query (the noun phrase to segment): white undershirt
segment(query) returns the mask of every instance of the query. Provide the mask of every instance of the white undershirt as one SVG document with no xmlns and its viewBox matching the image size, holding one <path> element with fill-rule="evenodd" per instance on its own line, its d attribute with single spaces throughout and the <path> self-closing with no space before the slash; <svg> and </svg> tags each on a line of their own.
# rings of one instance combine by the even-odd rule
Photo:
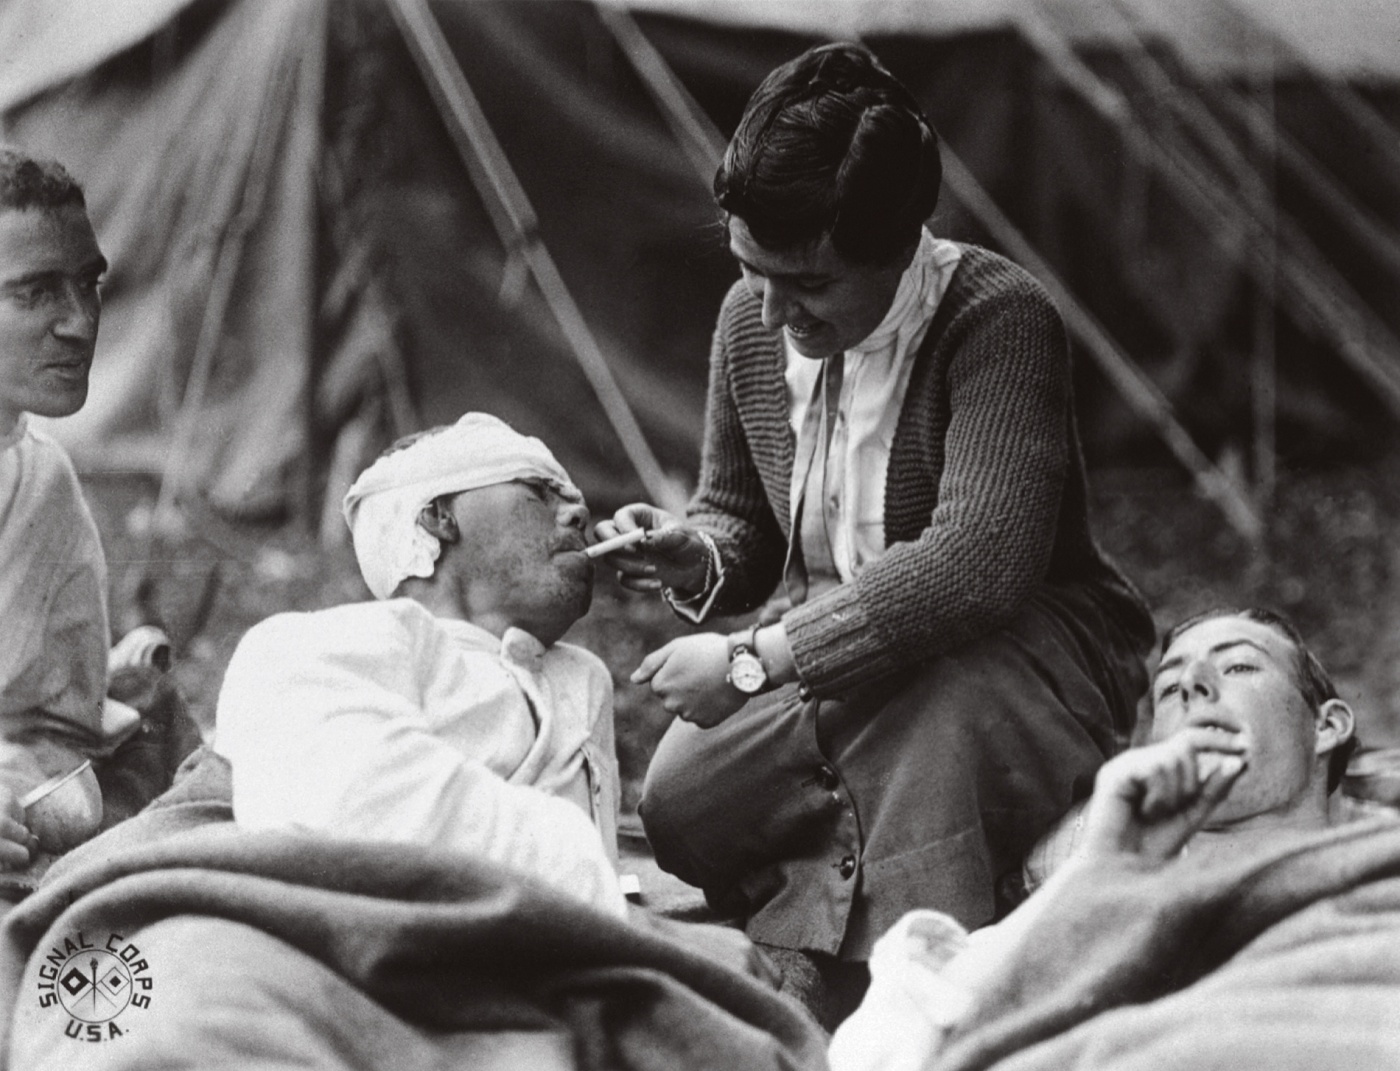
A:
<svg viewBox="0 0 1400 1071">
<path fill-rule="evenodd" d="M 845 368 L 836 428 L 827 451 L 826 529 L 831 533 L 833 559 L 842 582 L 848 582 L 885 551 L 884 502 L 889 455 L 917 353 L 961 258 L 961 247 L 952 241 L 935 239 L 925 228 L 910 264 L 900 279 L 891 307 L 875 330 L 857 346 L 845 352 Z M 790 423 L 798 437 L 825 363 L 799 355 L 785 334 L 786 370 Z M 703 590 L 683 599 L 667 588 L 662 595 L 679 615 L 695 624 L 704 623 L 724 583 L 725 571 L 717 550 L 711 545 L 710 581 Z M 793 471 L 789 500 L 795 512 L 802 495 L 807 471 L 798 464 Z M 797 443 L 796 457 L 804 456 L 803 443 Z"/>
</svg>

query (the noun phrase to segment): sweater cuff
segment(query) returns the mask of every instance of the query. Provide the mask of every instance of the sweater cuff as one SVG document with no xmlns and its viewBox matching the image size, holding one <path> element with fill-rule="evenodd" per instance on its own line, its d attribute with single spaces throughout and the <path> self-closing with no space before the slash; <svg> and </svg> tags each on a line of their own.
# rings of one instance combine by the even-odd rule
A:
<svg viewBox="0 0 1400 1071">
<path fill-rule="evenodd" d="M 699 593 L 683 597 L 672 588 L 662 587 L 662 598 L 679 617 L 697 626 L 705 622 L 713 607 L 716 599 L 724 585 L 725 577 L 724 563 L 714 540 L 709 534 L 702 531 L 697 534 L 705 544 L 709 557 L 706 574 L 706 581 Z"/>
<path fill-rule="evenodd" d="M 900 668 L 901 663 L 892 653 L 889 643 L 881 638 L 867 616 L 854 583 L 847 583 L 811 601 L 792 608 L 782 618 L 800 679 L 809 691 L 816 695 L 831 695 L 884 676 Z"/>
</svg>

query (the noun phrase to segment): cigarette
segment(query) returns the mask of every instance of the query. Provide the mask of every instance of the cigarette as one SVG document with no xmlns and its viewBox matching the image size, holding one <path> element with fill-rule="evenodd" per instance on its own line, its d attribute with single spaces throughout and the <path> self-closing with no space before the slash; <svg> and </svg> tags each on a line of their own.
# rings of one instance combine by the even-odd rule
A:
<svg viewBox="0 0 1400 1071">
<path fill-rule="evenodd" d="M 642 528 L 638 528 L 583 548 L 583 553 L 591 559 L 631 545 L 645 539 L 649 534 L 649 530 Z"/>
<path fill-rule="evenodd" d="M 91 767 L 91 759 L 83 761 L 80 765 L 66 773 L 58 775 L 47 780 L 19 799 L 19 806 L 23 809 L 27 809 Z"/>
<path fill-rule="evenodd" d="M 1203 752 L 1197 754 L 1196 759 L 1198 778 L 1203 781 L 1218 771 L 1225 777 L 1230 778 L 1238 776 L 1243 770 L 1246 764 L 1244 758 L 1238 755 L 1225 755 L 1218 752 Z"/>
</svg>

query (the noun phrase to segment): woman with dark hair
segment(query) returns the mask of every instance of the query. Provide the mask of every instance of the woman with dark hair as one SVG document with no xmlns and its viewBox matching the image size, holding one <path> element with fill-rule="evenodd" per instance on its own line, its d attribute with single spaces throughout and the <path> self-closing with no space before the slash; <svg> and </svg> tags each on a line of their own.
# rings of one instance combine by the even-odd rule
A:
<svg viewBox="0 0 1400 1071">
<path fill-rule="evenodd" d="M 688 620 L 751 611 L 779 590 L 757 625 L 730 636 L 706 632 L 676 640 L 648 656 L 636 672 L 678 717 L 659 746 L 645 788 L 641 815 L 661 866 L 703 889 L 714 906 L 742 911 L 755 941 L 805 953 L 828 982 L 859 978 L 874 939 L 911 907 L 938 907 L 972 928 L 998 916 L 1025 850 L 1091 785 L 1094 772 L 1129 731 L 1154 629 L 1140 597 L 1098 550 L 1089 530 L 1084 469 L 1073 415 L 1066 336 L 1055 307 L 1030 275 L 990 251 L 934 238 L 925 228 L 942 180 L 936 134 L 912 96 L 863 46 L 836 44 L 813 49 L 771 73 L 752 97 L 714 180 L 742 278 L 725 297 L 714 338 L 700 483 L 683 523 L 650 505 L 624 506 L 599 534 L 649 528 L 645 541 L 608 557 L 631 588 L 659 591 Z"/>
</svg>

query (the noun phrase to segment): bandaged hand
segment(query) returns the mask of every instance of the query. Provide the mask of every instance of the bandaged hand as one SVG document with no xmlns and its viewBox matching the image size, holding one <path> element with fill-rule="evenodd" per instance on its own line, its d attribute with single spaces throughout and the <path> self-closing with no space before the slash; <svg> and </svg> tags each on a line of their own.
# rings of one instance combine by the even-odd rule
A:
<svg viewBox="0 0 1400 1071">
<path fill-rule="evenodd" d="M 18 795 L 5 786 L 0 785 L 0 870 L 20 870 L 29 866 L 37 849 L 37 838 L 28 827 L 24 811 L 20 805 Z"/>
<path fill-rule="evenodd" d="M 1129 750 L 1106 763 L 1097 774 L 1094 792 L 1085 813 L 1085 826 L 1081 850 L 1085 857 L 1130 854 L 1149 862 L 1162 862 L 1176 855 L 1226 796 L 1245 767 L 1244 748 L 1237 736 L 1208 728 L 1188 728 L 1161 742 Z"/>
<path fill-rule="evenodd" d="M 704 633 L 676 639 L 648 655 L 630 677 L 633 684 L 648 684 L 667 711 L 703 729 L 718 725 L 739 709 L 749 697 L 728 682 L 729 644 L 725 635 L 714 633 Z"/>
<path fill-rule="evenodd" d="M 696 531 L 681 523 L 674 515 L 657 507 L 639 503 L 621 507 L 611 520 L 599 521 L 595 530 L 599 541 L 640 528 L 646 528 L 651 533 L 642 542 L 604 555 L 602 560 L 618 571 L 621 584 L 630 590 L 652 592 L 660 590 L 663 586 L 688 595 L 698 594 L 704 588 L 709 569 L 709 547 Z"/>
</svg>

